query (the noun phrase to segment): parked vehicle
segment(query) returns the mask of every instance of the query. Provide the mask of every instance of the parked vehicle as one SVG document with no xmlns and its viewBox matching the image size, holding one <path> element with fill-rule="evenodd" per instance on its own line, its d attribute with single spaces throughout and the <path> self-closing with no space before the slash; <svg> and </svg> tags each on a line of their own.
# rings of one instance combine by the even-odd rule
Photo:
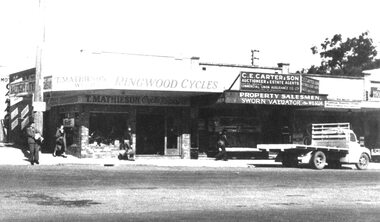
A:
<svg viewBox="0 0 380 222">
<path fill-rule="evenodd" d="M 276 159 L 277 162 L 282 162 L 283 166 L 290 167 L 295 167 L 301 164 L 307 164 L 311 167 L 319 170 L 323 169 L 326 165 L 331 168 L 340 168 L 342 164 L 355 164 L 358 170 L 365 170 L 368 166 L 371 156 L 370 150 L 360 145 L 356 135 L 350 128 L 350 123 L 322 123 L 320 124 L 312 124 L 312 138 L 311 145 L 295 144 L 258 144 L 256 148 L 270 152 L 278 152 Z"/>
<path fill-rule="evenodd" d="M 371 150 L 370 148 L 371 154 L 371 160 L 374 162 L 380 162 L 380 148 L 372 148 Z"/>
</svg>

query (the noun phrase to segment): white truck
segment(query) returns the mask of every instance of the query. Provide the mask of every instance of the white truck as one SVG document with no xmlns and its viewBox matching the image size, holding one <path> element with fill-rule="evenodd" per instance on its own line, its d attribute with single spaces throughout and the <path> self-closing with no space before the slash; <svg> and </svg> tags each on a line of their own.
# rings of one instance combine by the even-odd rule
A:
<svg viewBox="0 0 380 222">
<path fill-rule="evenodd" d="M 360 145 L 354 132 L 350 128 L 350 123 L 322 123 L 320 124 L 312 124 L 312 140 L 311 145 L 295 144 L 258 144 L 257 148 L 264 151 L 279 153 L 276 157 L 276 162 L 282 162 L 283 166 L 290 167 L 295 167 L 301 164 L 307 164 L 311 167 L 320 170 L 324 168 L 326 164 L 331 168 L 340 168 L 342 164 L 355 164 L 358 170 L 365 170 L 368 166 L 371 156 L 370 150 Z"/>
</svg>

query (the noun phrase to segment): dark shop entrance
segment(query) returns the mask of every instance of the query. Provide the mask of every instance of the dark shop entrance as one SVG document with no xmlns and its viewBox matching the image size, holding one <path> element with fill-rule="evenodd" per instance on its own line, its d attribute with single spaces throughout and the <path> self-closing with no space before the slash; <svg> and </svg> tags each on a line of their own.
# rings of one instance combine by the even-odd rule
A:
<svg viewBox="0 0 380 222">
<path fill-rule="evenodd" d="M 138 114 L 136 120 L 136 154 L 164 155 L 165 137 L 165 120 L 164 115 L 150 114 Z"/>
</svg>

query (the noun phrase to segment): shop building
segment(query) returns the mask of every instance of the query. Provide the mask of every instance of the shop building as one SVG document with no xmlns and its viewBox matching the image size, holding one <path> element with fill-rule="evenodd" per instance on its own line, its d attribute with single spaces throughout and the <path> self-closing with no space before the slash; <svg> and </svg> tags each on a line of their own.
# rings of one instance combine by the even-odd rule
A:
<svg viewBox="0 0 380 222">
<path fill-rule="evenodd" d="M 331 77 L 312 75 L 288 74 L 288 64 L 280 64 L 276 67 L 259 67 L 230 64 L 204 63 L 198 58 L 181 58 L 132 54 L 110 55 L 91 53 L 80 53 L 59 62 L 52 57 L 43 60 L 44 96 L 46 107 L 44 114 L 44 134 L 47 141 L 44 148 L 47 153 L 53 150 L 53 139 L 57 125 L 64 124 L 67 133 L 68 153 L 81 157 L 99 157 L 117 152 L 120 139 L 129 126 L 132 130 L 133 146 L 138 156 L 168 156 L 182 158 L 190 158 L 192 149 L 211 156 L 216 152 L 215 144 L 216 136 L 221 130 L 226 129 L 231 147 L 236 149 L 255 148 L 258 143 L 308 143 L 308 126 L 315 122 L 351 122 L 356 133 L 366 138 L 372 138 L 369 143 L 378 143 L 378 126 L 372 121 L 379 112 L 375 75 L 370 74 L 355 78 Z M 33 77 L 12 78 L 20 73 L 11 75 L 11 98 L 23 98 L 23 102 L 11 108 L 19 113 L 12 118 L 13 140 L 22 140 L 15 135 L 21 134 L 32 115 L 33 105 L 31 101 Z"/>
<path fill-rule="evenodd" d="M 77 65 L 78 71 L 57 70 L 45 68 L 46 72 L 55 73 L 48 79 L 50 89 L 46 89 L 45 98 L 48 110 L 45 114 L 46 128 L 53 129 L 46 131 L 45 136 L 51 138 L 54 131 L 54 124 L 64 122 L 70 139 L 68 153 L 82 157 L 97 157 L 96 151 L 100 149 L 117 151 L 120 138 L 129 126 L 132 130 L 133 146 L 137 155 L 168 156 L 182 158 L 190 158 L 191 149 L 199 150 L 203 153 L 208 153 L 210 148 L 201 145 L 204 135 L 200 132 L 206 125 L 199 118 L 207 107 L 216 105 L 222 92 L 228 89 L 239 75 L 240 70 L 257 71 L 269 73 L 282 72 L 282 68 L 261 68 L 249 66 L 225 65 L 206 63 L 200 63 L 198 58 L 191 58 L 181 59 L 170 57 L 139 55 L 88 55 L 85 61 L 98 65 L 87 66 L 83 63 Z M 206 135 L 210 142 L 216 132 L 214 127 L 211 135 Z M 93 62 L 101 58 L 98 62 Z"/>
</svg>

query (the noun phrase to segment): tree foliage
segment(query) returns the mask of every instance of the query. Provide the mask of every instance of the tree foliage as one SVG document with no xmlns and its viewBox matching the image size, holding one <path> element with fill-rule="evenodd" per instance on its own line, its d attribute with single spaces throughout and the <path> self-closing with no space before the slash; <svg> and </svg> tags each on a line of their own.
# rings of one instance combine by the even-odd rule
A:
<svg viewBox="0 0 380 222">
<path fill-rule="evenodd" d="M 311 49 L 313 54 L 319 54 L 322 60 L 320 66 L 311 66 L 308 71 L 308 73 L 340 75 L 361 75 L 361 72 L 366 69 L 380 68 L 380 60 L 375 58 L 377 54 L 376 48 L 373 44 L 373 40 L 369 36 L 369 32 L 365 32 L 357 37 L 344 40 L 343 39 L 341 34 L 336 34 L 330 39 L 326 38 L 324 42 L 321 45 L 320 49 L 314 45 Z"/>
</svg>

